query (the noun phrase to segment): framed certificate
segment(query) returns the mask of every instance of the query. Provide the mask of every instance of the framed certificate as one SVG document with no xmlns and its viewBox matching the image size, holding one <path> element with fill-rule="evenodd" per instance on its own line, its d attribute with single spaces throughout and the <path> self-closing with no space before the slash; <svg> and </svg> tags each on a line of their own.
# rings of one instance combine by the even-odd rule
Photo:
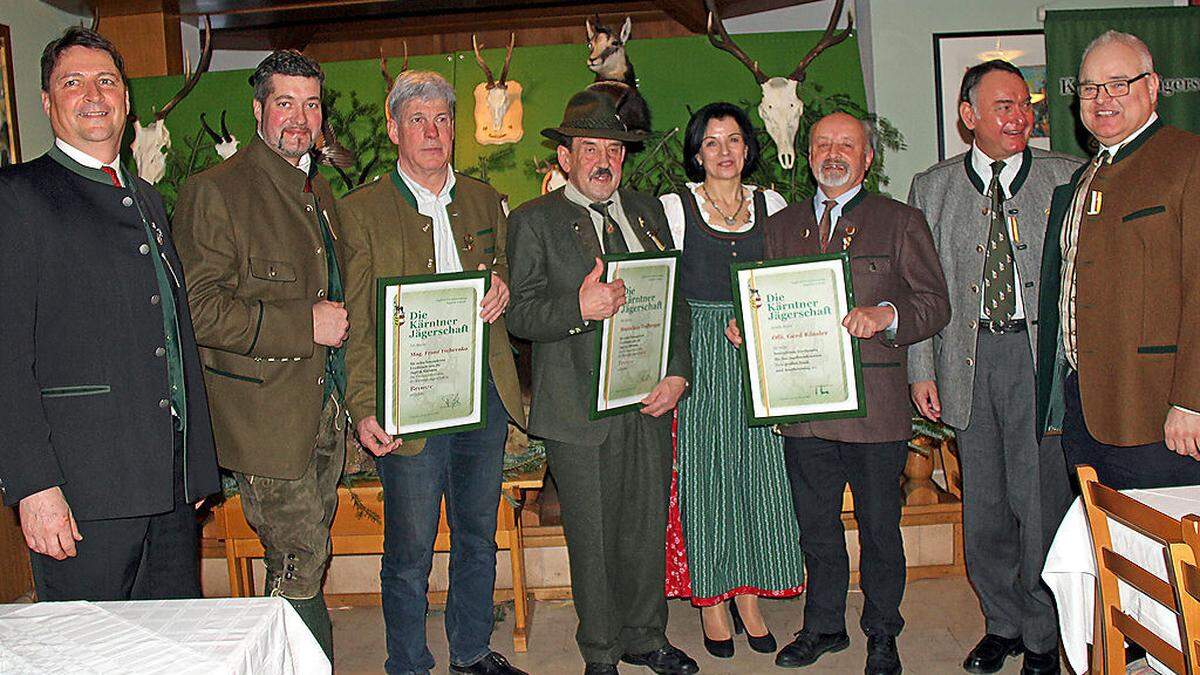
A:
<svg viewBox="0 0 1200 675">
<path fill-rule="evenodd" d="M 409 439 L 481 428 L 486 424 L 487 414 L 484 387 L 488 377 L 488 325 L 480 316 L 480 304 L 490 285 L 490 271 L 452 273 L 377 279 L 376 324 L 376 416 L 386 433 Z"/>
<path fill-rule="evenodd" d="M 744 341 L 748 422 L 758 425 L 866 416 L 858 342 L 840 323 L 854 305 L 848 257 L 841 252 L 809 257 L 730 265 L 737 317 Z"/>
<path fill-rule="evenodd" d="M 670 342 L 679 251 L 607 255 L 602 258 L 605 268 L 602 278 L 609 283 L 621 279 L 626 284 L 626 302 L 616 314 L 605 320 L 596 332 L 596 363 L 594 368 L 593 399 L 590 418 L 594 420 L 640 408 L 640 403 L 665 376 L 670 353 Z"/>
</svg>

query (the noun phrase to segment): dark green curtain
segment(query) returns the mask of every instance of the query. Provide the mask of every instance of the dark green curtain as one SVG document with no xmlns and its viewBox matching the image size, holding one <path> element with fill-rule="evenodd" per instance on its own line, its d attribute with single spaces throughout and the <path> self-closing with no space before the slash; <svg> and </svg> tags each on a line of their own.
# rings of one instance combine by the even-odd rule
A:
<svg viewBox="0 0 1200 675">
<path fill-rule="evenodd" d="M 1107 30 L 1112 29 L 1136 35 L 1146 43 L 1153 54 L 1156 70 L 1162 78 L 1157 110 L 1164 122 L 1200 134 L 1200 7 L 1143 7 L 1103 10 L 1047 11 L 1045 23 L 1045 36 L 1051 143 L 1054 150 L 1083 156 L 1091 153 L 1090 137 L 1078 120 L 1078 108 L 1074 87 L 1083 50 L 1096 37 Z"/>
</svg>

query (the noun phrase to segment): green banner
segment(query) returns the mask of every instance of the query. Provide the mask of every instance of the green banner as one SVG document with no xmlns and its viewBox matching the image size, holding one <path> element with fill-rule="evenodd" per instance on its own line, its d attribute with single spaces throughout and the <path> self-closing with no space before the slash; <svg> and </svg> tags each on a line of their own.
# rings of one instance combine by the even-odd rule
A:
<svg viewBox="0 0 1200 675">
<path fill-rule="evenodd" d="M 1095 146 L 1079 121 L 1075 84 L 1083 51 L 1092 40 L 1107 30 L 1112 29 L 1136 35 L 1147 44 L 1154 58 L 1155 69 L 1162 79 L 1157 110 L 1164 122 L 1200 134 L 1200 38 L 1200 7 L 1140 7 L 1123 9 L 1051 11 L 1046 12 L 1045 35 L 1051 145 L 1054 150 L 1082 156 L 1091 155 Z"/>
</svg>

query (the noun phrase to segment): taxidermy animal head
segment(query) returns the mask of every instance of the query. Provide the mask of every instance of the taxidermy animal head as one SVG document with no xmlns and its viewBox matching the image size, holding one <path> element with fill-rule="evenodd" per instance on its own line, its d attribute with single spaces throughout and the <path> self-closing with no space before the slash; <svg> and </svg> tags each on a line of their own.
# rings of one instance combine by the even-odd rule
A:
<svg viewBox="0 0 1200 675">
<path fill-rule="evenodd" d="M 173 98 L 154 114 L 154 120 L 145 126 L 136 117 L 132 118 L 135 135 L 131 150 L 140 177 L 150 183 L 155 184 L 164 177 L 166 166 L 166 152 L 171 146 L 170 134 L 165 125 L 165 118 L 177 104 L 190 93 L 208 67 L 211 60 L 212 52 L 211 19 L 206 15 L 206 29 L 202 39 L 203 45 L 201 57 L 194 72 L 185 66 L 186 77 L 183 85 Z"/>
<path fill-rule="evenodd" d="M 515 43 L 515 33 L 512 32 L 500 78 L 496 79 L 480 52 L 480 46 L 476 36 L 471 36 L 476 60 L 488 80 L 476 86 L 474 90 L 475 105 L 476 141 L 483 145 L 513 143 L 519 141 L 523 137 L 521 95 L 522 89 L 519 83 L 508 79 L 509 68 Z"/>
<path fill-rule="evenodd" d="M 597 74 L 597 80 L 609 80 L 624 81 L 636 86 L 631 65 L 627 57 L 625 46 L 631 35 L 631 19 L 627 17 L 618 35 L 612 29 L 603 25 L 597 15 L 594 21 L 586 19 L 587 37 L 587 45 L 589 49 L 588 68 Z"/>
<path fill-rule="evenodd" d="M 380 50 L 380 64 L 381 74 L 385 83 L 385 97 L 390 91 L 395 79 L 388 71 L 387 60 L 383 53 L 383 49 L 381 45 Z M 409 56 L 408 49 L 406 41 L 402 41 L 403 47 L 403 60 L 400 71 L 402 73 L 408 70 Z"/>
<path fill-rule="evenodd" d="M 203 129 L 213 141 L 215 150 L 223 161 L 235 154 L 238 148 L 238 141 L 228 130 L 226 122 L 226 111 L 223 110 L 220 115 L 220 134 L 213 130 L 207 123 L 205 113 L 200 113 L 200 120 Z"/>
<path fill-rule="evenodd" d="M 718 14 L 713 0 L 704 0 L 708 9 L 708 37 L 714 46 L 731 54 L 749 69 L 762 89 L 762 97 L 758 110 L 769 135 L 776 146 L 778 163 L 785 169 L 793 168 L 795 161 L 795 139 L 803 113 L 804 107 L 799 95 L 799 86 L 805 79 L 807 66 L 824 50 L 845 40 L 851 33 L 853 26 L 853 17 L 848 15 L 846 28 L 834 34 L 845 0 L 837 0 L 827 27 L 821 39 L 805 56 L 787 77 L 769 77 L 760 70 L 757 62 L 753 60 L 730 38 Z"/>
</svg>

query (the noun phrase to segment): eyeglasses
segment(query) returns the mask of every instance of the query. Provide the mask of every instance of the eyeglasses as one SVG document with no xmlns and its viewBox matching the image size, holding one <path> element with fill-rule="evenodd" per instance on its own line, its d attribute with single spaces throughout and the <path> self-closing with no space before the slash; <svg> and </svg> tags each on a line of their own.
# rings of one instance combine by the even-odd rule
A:
<svg viewBox="0 0 1200 675">
<path fill-rule="evenodd" d="M 1131 84 L 1148 76 L 1150 72 L 1144 72 L 1130 79 L 1122 80 L 1116 80 L 1105 83 L 1092 83 L 1078 84 L 1076 93 L 1078 97 L 1083 100 L 1089 100 L 1097 98 L 1102 88 L 1110 98 L 1118 98 L 1128 95 Z"/>
</svg>

